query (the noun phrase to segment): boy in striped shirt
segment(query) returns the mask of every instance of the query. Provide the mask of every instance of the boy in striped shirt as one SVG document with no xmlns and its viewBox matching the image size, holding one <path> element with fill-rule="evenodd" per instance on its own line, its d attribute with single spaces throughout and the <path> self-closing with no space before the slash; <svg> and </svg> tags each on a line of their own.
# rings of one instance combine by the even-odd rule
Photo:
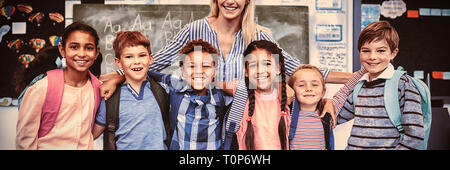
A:
<svg viewBox="0 0 450 170">
<path fill-rule="evenodd" d="M 357 101 L 353 101 L 352 94 L 350 94 L 338 116 L 338 123 L 342 123 L 355 118 L 354 122 L 348 142 L 347 149 L 419 149 L 424 140 L 424 134 L 423 117 L 420 103 L 421 99 L 417 89 L 411 81 L 404 74 L 400 79 L 398 87 L 400 109 L 402 113 L 401 123 L 404 130 L 404 135 L 402 138 L 400 133 L 390 120 L 384 105 L 384 91 L 386 80 L 392 78 L 395 71 L 394 66 L 389 62 L 394 59 L 398 52 L 399 37 L 395 29 L 387 21 L 379 21 L 369 25 L 361 32 L 358 42 L 358 48 L 360 52 L 360 59 L 364 69 L 368 71 L 359 81 L 365 81 L 358 95 Z"/>
<path fill-rule="evenodd" d="M 149 71 L 149 76 L 153 78 L 165 88 L 170 97 L 170 121 L 169 136 L 173 136 L 169 150 L 218 150 L 221 146 L 221 122 L 225 113 L 226 107 L 231 103 L 233 98 L 211 84 L 216 74 L 216 63 L 213 56 L 218 54 L 217 50 L 207 42 L 200 39 L 190 41 L 181 49 L 180 53 L 181 80 L 172 75 Z"/>
</svg>

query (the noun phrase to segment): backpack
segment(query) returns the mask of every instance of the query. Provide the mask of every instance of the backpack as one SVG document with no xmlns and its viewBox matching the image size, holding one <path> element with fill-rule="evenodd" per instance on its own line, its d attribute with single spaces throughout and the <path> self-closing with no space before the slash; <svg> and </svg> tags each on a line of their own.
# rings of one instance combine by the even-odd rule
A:
<svg viewBox="0 0 450 170">
<path fill-rule="evenodd" d="M 103 146 L 104 150 L 116 150 L 116 142 L 118 138 L 114 136 L 116 131 L 119 127 L 119 115 L 120 95 L 122 83 L 119 83 L 116 88 L 114 93 L 109 100 L 105 100 L 106 110 L 106 127 L 103 134 Z M 172 136 L 169 130 L 169 107 L 170 109 L 169 97 L 163 88 L 156 82 L 152 79 L 148 79 L 150 84 L 150 88 L 156 100 L 161 111 L 162 116 L 167 136 L 166 140 L 164 142 L 166 146 L 170 146 L 171 136 Z"/>
<path fill-rule="evenodd" d="M 232 104 L 230 106 L 225 115 L 224 122 L 222 128 L 222 140 L 223 145 L 222 149 L 224 150 L 237 149 L 237 146 L 233 146 L 232 144 L 237 144 L 236 133 L 239 128 L 240 124 L 246 104 L 247 98 L 248 100 L 247 88 L 244 82 L 240 81 L 239 80 L 237 87 Z"/>
<path fill-rule="evenodd" d="M 42 137 L 46 135 L 50 132 L 54 125 L 61 106 L 64 89 L 64 74 L 63 69 L 54 69 L 47 72 L 36 77 L 25 90 L 23 90 L 18 99 L 19 110 L 20 109 L 20 105 L 27 88 L 31 86 L 36 82 L 46 76 L 48 83 L 46 95 L 42 109 L 40 126 L 38 132 L 38 138 Z M 98 89 L 101 84 L 99 80 L 89 71 L 88 72 L 94 91 L 95 104 L 93 114 L 93 121 L 91 124 L 91 128 L 93 126 L 97 110 L 99 106 L 100 102 L 100 94 L 99 90 L 94 89 Z"/>
<path fill-rule="evenodd" d="M 331 127 L 330 121 L 331 117 L 328 113 L 322 119 L 322 123 L 324 131 L 324 135 L 326 144 L 326 149 L 329 150 L 334 150 L 334 139 L 333 130 Z M 294 138 L 298 123 L 298 119 L 300 110 L 300 105 L 298 101 L 294 95 L 294 98 L 291 111 L 291 122 L 289 130 L 289 141 L 292 141 Z"/>
<path fill-rule="evenodd" d="M 402 113 L 400 109 L 400 105 L 398 99 L 398 85 L 401 77 L 404 75 L 410 80 L 411 80 L 417 89 L 421 97 L 421 106 L 423 117 L 425 135 L 424 137 L 424 141 L 420 149 L 422 150 L 426 150 L 429 136 L 432 118 L 431 95 L 429 89 L 425 83 L 419 79 L 409 76 L 405 70 L 400 66 L 395 72 L 392 78 L 386 80 L 384 92 L 384 98 L 385 108 L 391 121 L 400 133 L 400 138 L 402 139 L 404 135 L 404 131 L 401 125 L 401 121 Z M 353 103 L 354 107 L 356 106 L 357 96 L 365 81 L 361 81 L 354 87 L 353 98 Z"/>
</svg>

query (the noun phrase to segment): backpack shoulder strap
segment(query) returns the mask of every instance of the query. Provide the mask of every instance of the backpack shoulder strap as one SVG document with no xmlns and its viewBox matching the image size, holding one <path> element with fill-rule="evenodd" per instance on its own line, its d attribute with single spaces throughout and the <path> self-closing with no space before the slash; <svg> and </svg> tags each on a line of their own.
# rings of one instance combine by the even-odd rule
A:
<svg viewBox="0 0 450 170">
<path fill-rule="evenodd" d="M 115 92 L 113 94 L 110 99 L 105 101 L 106 109 L 106 127 L 103 134 L 103 149 L 106 150 L 116 150 L 116 142 L 117 138 L 115 137 L 115 133 L 116 131 L 119 127 L 119 116 L 120 96 L 122 83 L 120 83 L 116 88 Z"/>
<path fill-rule="evenodd" d="M 95 120 L 95 116 L 99 107 L 101 100 L 101 98 L 99 88 L 101 84 L 101 83 L 95 75 L 93 75 L 88 69 L 88 74 L 89 74 L 92 86 L 93 86 L 94 94 L 95 105 L 94 106 L 94 112 L 93 117 L 94 115 L 93 121 Z M 93 122 L 92 125 L 94 124 Z"/>
<path fill-rule="evenodd" d="M 53 127 L 55 123 L 58 112 L 59 114 L 60 107 L 62 100 L 64 88 L 64 73 L 62 69 L 55 69 L 47 72 L 47 79 L 48 83 L 46 95 L 43 106 L 41 115 L 41 119 L 40 126 L 38 132 L 38 138 L 42 137 L 48 134 Z"/>
<path fill-rule="evenodd" d="M 364 84 L 365 81 L 359 81 L 358 84 L 356 84 L 354 88 L 352 97 L 353 101 L 353 107 L 356 108 L 356 103 L 358 95 L 361 89 Z"/>
<path fill-rule="evenodd" d="M 392 78 L 386 80 L 385 88 L 384 91 L 384 95 L 385 107 L 388 115 L 391 121 L 396 128 L 397 128 L 402 136 L 404 131 L 402 126 L 401 125 L 401 115 L 402 117 L 401 111 L 399 106 L 400 106 L 398 99 L 398 91 L 399 81 L 402 76 L 402 75 L 406 73 L 400 66 L 395 72 Z"/>
<path fill-rule="evenodd" d="M 295 94 L 294 96 L 291 112 L 291 122 L 289 130 L 289 138 L 287 139 L 292 140 L 295 136 L 295 134 L 298 122 L 298 119 L 300 108 L 298 100 L 297 101 Z"/>
<path fill-rule="evenodd" d="M 172 133 L 169 129 L 170 127 L 169 119 L 170 111 L 170 106 L 169 95 L 168 95 L 163 87 L 151 78 L 147 78 L 150 84 L 150 88 L 157 102 L 160 109 L 165 129 L 167 136 L 167 138 L 165 142 L 167 146 L 170 146 L 170 144 Z"/>
<path fill-rule="evenodd" d="M 23 97 L 25 94 L 27 89 L 32 86 L 38 81 L 42 79 L 46 76 L 46 73 L 43 73 L 39 75 L 34 78 L 25 88 L 20 94 L 18 98 L 18 110 L 20 110 L 22 99 L 23 101 Z"/>
<path fill-rule="evenodd" d="M 236 132 L 239 128 L 240 124 L 243 114 L 248 97 L 247 89 L 245 84 L 243 81 L 239 81 L 237 86 L 238 86 L 232 103 L 230 108 L 227 113 L 225 117 L 225 121 L 224 125 L 225 129 L 225 135 L 223 136 L 224 146 L 224 150 L 229 150 L 231 147 L 232 142 Z"/>
<path fill-rule="evenodd" d="M 422 150 L 426 150 L 427 148 L 428 141 L 431 127 L 432 117 L 431 95 L 430 91 L 427 85 L 422 81 L 413 77 L 406 75 L 409 80 L 412 81 L 419 93 L 421 97 L 421 107 L 423 118 L 424 129 L 425 133 L 424 137 L 424 141 L 421 148 Z"/>
</svg>

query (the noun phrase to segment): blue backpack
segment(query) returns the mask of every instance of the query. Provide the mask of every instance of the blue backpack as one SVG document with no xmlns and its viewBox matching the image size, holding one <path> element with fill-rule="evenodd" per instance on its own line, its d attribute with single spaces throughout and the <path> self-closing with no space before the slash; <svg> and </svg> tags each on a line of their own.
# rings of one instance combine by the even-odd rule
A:
<svg viewBox="0 0 450 170">
<path fill-rule="evenodd" d="M 289 130 L 289 141 L 293 141 L 291 140 L 294 139 L 298 123 L 298 119 L 300 110 L 300 105 L 295 95 L 294 94 L 294 98 L 291 111 L 291 122 Z M 334 139 L 333 130 L 330 123 L 331 117 L 329 114 L 322 118 L 322 122 L 325 136 L 324 136 L 326 144 L 326 149 L 329 150 L 334 150 Z"/>
<path fill-rule="evenodd" d="M 409 76 L 405 70 L 400 66 L 399 66 L 391 79 L 387 79 L 385 84 L 384 97 L 385 108 L 391 121 L 398 130 L 402 139 L 404 135 L 404 131 L 401 125 L 401 121 L 402 113 L 400 109 L 400 105 L 398 99 L 398 86 L 400 78 L 404 75 L 410 80 L 411 80 L 416 87 L 421 97 L 421 107 L 423 116 L 424 128 L 425 135 L 424 136 L 424 141 L 420 149 L 422 150 L 426 150 L 429 136 L 432 118 L 431 95 L 429 89 L 426 84 L 422 81 L 413 77 Z M 358 94 L 364 83 L 364 81 L 360 81 L 355 87 L 353 93 L 353 105 L 356 106 Z"/>
</svg>

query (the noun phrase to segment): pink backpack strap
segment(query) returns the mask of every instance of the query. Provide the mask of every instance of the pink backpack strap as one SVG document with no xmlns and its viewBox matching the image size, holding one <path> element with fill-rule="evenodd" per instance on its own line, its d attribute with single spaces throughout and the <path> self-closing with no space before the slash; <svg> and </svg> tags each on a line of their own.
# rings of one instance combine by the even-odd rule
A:
<svg viewBox="0 0 450 170">
<path fill-rule="evenodd" d="M 100 94 L 99 88 L 101 84 L 101 83 L 95 75 L 93 75 L 89 70 L 88 73 L 90 77 L 94 92 L 95 103 L 93 115 L 93 119 L 91 125 L 91 127 L 93 127 L 97 111 L 99 107 L 101 99 Z"/>
<path fill-rule="evenodd" d="M 50 132 L 54 125 L 56 121 L 57 116 L 59 112 L 62 101 L 64 89 L 64 73 L 62 69 L 56 69 L 47 72 L 47 77 L 48 83 L 46 95 L 42 110 L 40 126 L 38 133 L 38 138 L 42 137 L 46 135 Z M 101 99 L 100 95 L 99 88 L 101 84 L 99 80 L 89 71 L 88 73 L 90 77 L 94 92 L 95 104 L 93 112 L 93 122 L 91 123 L 91 127 L 93 126 L 95 119 L 96 113 L 99 107 Z"/>
<path fill-rule="evenodd" d="M 47 135 L 53 127 L 55 123 L 57 115 L 59 112 L 62 100 L 64 88 L 64 73 L 62 69 L 54 69 L 56 70 L 47 71 L 47 77 L 48 83 L 46 95 L 43 106 L 42 110 L 40 126 L 38 133 L 38 138 Z"/>
</svg>

